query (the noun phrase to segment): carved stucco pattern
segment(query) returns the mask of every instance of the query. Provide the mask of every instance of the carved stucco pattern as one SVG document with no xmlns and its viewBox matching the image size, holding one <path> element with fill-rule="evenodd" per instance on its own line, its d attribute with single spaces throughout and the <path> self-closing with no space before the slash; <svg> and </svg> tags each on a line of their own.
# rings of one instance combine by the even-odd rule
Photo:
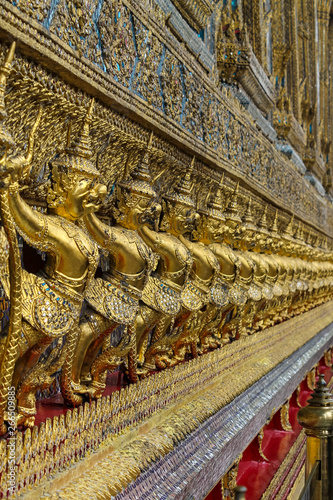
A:
<svg viewBox="0 0 333 500">
<path fill-rule="evenodd" d="M 19 0 L 15 1 L 8 1 L 12 4 L 19 8 L 21 12 L 25 13 L 30 17 L 36 20 L 42 24 L 45 25 L 49 16 L 51 13 L 51 0 L 39 0 L 38 2 L 31 0 Z"/>
<path fill-rule="evenodd" d="M 202 121 L 204 134 L 204 140 L 208 145 L 214 149 L 216 149 L 218 144 L 219 134 L 219 128 L 218 105 L 218 100 L 207 91 L 205 93 L 201 110 Z"/>
<path fill-rule="evenodd" d="M 200 86 L 200 82 L 194 73 L 190 71 L 184 66 L 184 77 L 185 99 L 184 114 L 182 123 L 185 128 L 199 139 L 203 141 L 203 126 L 200 111 L 202 100 L 203 95 L 199 92 Z"/>
<path fill-rule="evenodd" d="M 100 43 L 97 28 L 96 30 L 95 20 L 98 15 L 98 0 L 93 0 L 89 2 L 86 0 L 73 0 L 75 1 L 60 0 L 53 14 L 51 19 L 47 16 L 50 24 L 49 27 L 51 32 L 59 36 L 63 41 L 67 43 L 81 55 L 86 57 L 91 60 L 94 60 L 96 64 L 100 65 L 102 64 Z"/>
<path fill-rule="evenodd" d="M 227 133 L 229 118 L 230 114 L 228 110 L 225 106 L 223 102 L 219 101 L 217 110 L 219 122 L 219 130 L 217 147 L 217 151 L 220 156 L 226 158 L 228 157 L 228 148 Z"/>
<path fill-rule="evenodd" d="M 227 131 L 227 138 L 229 149 L 228 147 L 229 153 L 229 158 L 232 162 L 236 163 L 238 158 L 242 156 L 242 148 L 241 133 L 242 127 L 232 114 L 230 114 L 229 123 Z"/>
</svg>

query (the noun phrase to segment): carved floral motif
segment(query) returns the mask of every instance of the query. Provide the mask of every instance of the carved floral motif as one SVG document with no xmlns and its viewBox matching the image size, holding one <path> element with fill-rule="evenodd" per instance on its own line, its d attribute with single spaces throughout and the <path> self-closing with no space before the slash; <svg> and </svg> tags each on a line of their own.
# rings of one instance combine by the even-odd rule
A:
<svg viewBox="0 0 333 500">
<path fill-rule="evenodd" d="M 37 20 L 38 22 L 43 23 L 46 19 L 49 13 L 51 5 L 51 0 L 41 0 L 37 2 L 30 0 L 18 0 L 16 4 L 20 11 L 26 14 L 30 17 Z"/>
<path fill-rule="evenodd" d="M 203 138 L 202 122 L 200 112 L 200 108 L 202 100 L 202 93 L 199 91 L 200 87 L 200 82 L 194 73 L 184 67 L 184 77 L 185 99 L 185 103 L 183 121 L 182 123 L 186 129 L 190 131 L 195 136 L 202 140 Z"/>
<path fill-rule="evenodd" d="M 202 123 L 203 124 L 204 138 L 205 143 L 214 149 L 216 149 L 218 144 L 219 126 L 218 106 L 218 102 L 216 98 L 212 97 L 208 92 L 205 92 L 201 109 Z"/>
<path fill-rule="evenodd" d="M 234 162 L 241 156 L 242 152 L 241 134 L 240 134 L 242 126 L 240 124 L 235 118 L 232 114 L 230 114 L 227 132 L 227 138 L 229 149 L 229 159 Z"/>
</svg>

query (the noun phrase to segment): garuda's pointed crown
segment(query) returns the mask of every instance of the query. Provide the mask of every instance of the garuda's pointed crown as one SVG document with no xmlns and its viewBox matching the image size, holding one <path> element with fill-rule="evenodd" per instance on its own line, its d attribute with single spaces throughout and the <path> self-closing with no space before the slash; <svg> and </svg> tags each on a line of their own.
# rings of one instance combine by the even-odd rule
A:
<svg viewBox="0 0 333 500">
<path fill-rule="evenodd" d="M 226 220 L 223 214 L 222 193 L 222 188 L 224 177 L 224 172 L 219 183 L 219 184 L 215 189 L 213 193 L 209 192 L 206 202 L 206 206 L 201 212 L 217 220 L 224 221 Z"/>
<path fill-rule="evenodd" d="M 250 196 L 249 198 L 245 212 L 242 218 L 242 222 L 244 227 L 248 229 L 256 230 L 256 227 L 253 215 L 252 208 L 252 199 Z"/>
<path fill-rule="evenodd" d="M 269 235 L 269 229 L 267 219 L 267 204 L 265 204 L 265 206 L 258 223 L 257 224 L 257 225 L 259 232 Z"/>
<path fill-rule="evenodd" d="M 123 180 L 119 182 L 119 186 L 128 190 L 141 196 L 145 196 L 150 198 L 158 196 L 152 185 L 153 183 L 149 167 L 152 151 L 153 132 L 151 132 L 147 149 L 143 156 L 141 158 L 138 164 L 131 173 L 129 176 L 125 167 L 125 171 Z"/>
<path fill-rule="evenodd" d="M 52 160 L 51 165 L 54 167 L 59 167 L 70 172 L 89 176 L 90 177 L 98 177 L 100 174 L 91 160 L 92 155 L 91 148 L 91 143 L 89 134 L 90 126 L 92 119 L 92 115 L 94 104 L 94 99 L 92 99 L 86 114 L 81 131 L 77 139 L 70 145 L 70 128 L 68 133 L 67 146 L 63 154 L 60 154 L 56 159 Z"/>
<path fill-rule="evenodd" d="M 187 206 L 195 208 L 195 202 L 191 194 L 193 186 L 192 176 L 195 160 L 194 156 L 190 165 L 186 172 L 184 177 L 180 177 L 179 181 L 175 186 L 173 191 L 165 196 L 165 198 L 174 202 Z"/>
<path fill-rule="evenodd" d="M 294 225 L 294 216 L 293 214 L 283 234 L 283 238 L 286 239 L 293 240 L 294 238 L 293 223 Z"/>
<path fill-rule="evenodd" d="M 239 193 L 239 182 L 237 182 L 237 183 L 231 197 L 231 200 L 225 213 L 225 218 L 228 220 L 234 221 L 239 223 L 241 220 L 239 213 L 238 199 Z"/>
<path fill-rule="evenodd" d="M 278 210 L 276 210 L 273 222 L 271 228 L 270 227 L 271 234 L 277 237 L 280 237 L 280 234 L 278 224 Z"/>
</svg>

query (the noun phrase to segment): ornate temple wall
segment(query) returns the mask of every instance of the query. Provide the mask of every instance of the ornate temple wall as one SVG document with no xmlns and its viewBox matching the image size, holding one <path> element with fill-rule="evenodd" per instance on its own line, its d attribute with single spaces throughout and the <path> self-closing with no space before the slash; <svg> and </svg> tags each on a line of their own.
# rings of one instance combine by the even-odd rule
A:
<svg viewBox="0 0 333 500">
<path fill-rule="evenodd" d="M 263 438 L 268 419 L 281 410 L 313 368 L 328 360 L 332 339 L 333 228 L 332 183 L 332 2 L 297 1 L 127 0 L 12 2 L 0 0 L 0 243 L 0 412 L 1 494 L 26 498 L 127 498 L 204 498 L 220 480 L 225 485 L 243 450 L 248 458 L 252 441 Z M 11 442 L 15 436 L 15 466 L 10 462 Z M 294 455 L 303 456 L 299 445 Z"/>
</svg>

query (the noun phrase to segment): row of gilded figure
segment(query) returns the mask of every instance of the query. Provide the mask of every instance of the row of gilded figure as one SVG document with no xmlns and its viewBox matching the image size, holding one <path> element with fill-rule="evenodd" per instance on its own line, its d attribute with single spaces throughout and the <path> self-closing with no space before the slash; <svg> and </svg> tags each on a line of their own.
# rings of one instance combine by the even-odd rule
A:
<svg viewBox="0 0 333 500">
<path fill-rule="evenodd" d="M 274 295 L 283 296 L 275 282 L 286 278 L 286 268 L 297 269 L 295 260 L 247 252 L 244 248 L 235 251 L 222 243 L 223 229 L 222 213 L 218 213 L 216 196 L 201 216 L 200 223 L 191 197 L 190 172 L 177 185 L 173 193 L 165 198 L 162 209 L 156 201 L 156 195 L 150 183 L 148 154 L 128 179 L 118 185 L 116 209 L 117 224 L 113 227 L 107 226 L 91 213 L 96 206 L 80 203 L 88 194 L 85 182 L 79 181 L 80 204 L 66 184 L 68 171 L 80 149 L 81 138 L 71 150 L 73 156 L 67 154 L 53 163 L 54 186 L 63 193 L 69 191 L 64 204 L 59 196 L 53 195 L 50 210 L 59 217 L 70 212 L 72 220 L 80 221 L 80 229 L 67 227 L 67 234 L 77 243 L 83 231 L 108 253 L 111 262 L 110 271 L 101 278 L 91 278 L 84 291 L 85 300 L 95 309 L 86 312 L 76 336 L 75 352 L 71 361 L 70 384 L 72 393 L 65 392 L 69 381 L 63 380 L 64 395 L 69 403 L 76 404 L 82 400 L 80 393 L 101 394 L 105 386 L 106 371 L 118 366 L 127 355 L 130 378 L 136 380 L 136 341 L 140 360 L 146 370 L 173 364 L 185 358 L 186 348 L 190 346 L 193 355 L 200 341 L 203 348 L 207 346 L 202 341 L 214 327 L 218 334 L 223 313 L 232 311 L 238 320 L 246 319 L 246 308 L 258 301 L 261 284 L 262 288 L 260 300 L 267 303 Z M 42 279 L 45 292 L 54 293 L 50 277 L 54 279 L 56 270 L 47 263 Z M 114 346 L 110 340 L 112 331 L 120 325 L 126 325 L 128 332 L 122 334 L 119 343 Z M 27 241 L 46 251 L 48 245 L 36 244 L 27 232 L 27 219 L 23 225 Z M 47 307 L 38 309 L 36 317 L 41 325 Z M 90 165 L 85 163 L 85 175 L 97 176 Z M 56 314 L 48 321 L 49 329 L 54 331 Z M 31 399 L 31 371 L 26 396 Z M 148 348 L 148 335 L 155 326 L 153 337 Z M 160 228 L 164 231 L 155 231 L 162 211 Z M 275 284 L 275 288 L 263 285 L 265 280 Z M 44 297 L 38 301 L 46 307 L 48 301 Z M 29 212 L 21 199 L 24 216 Z M 58 275 L 56 281 L 70 284 Z M 192 233 L 196 241 L 191 241 L 186 237 Z M 240 245 L 244 247 L 246 239 L 239 238 Z M 299 269 L 306 268 L 306 263 L 301 261 Z M 105 190 L 98 186 L 98 191 L 102 196 Z M 215 335 L 215 346 L 219 345 L 218 335 Z M 25 401 L 19 408 L 27 408 Z M 60 170 L 65 170 L 65 175 L 61 176 Z M 16 187 L 11 184 L 12 194 Z"/>
<path fill-rule="evenodd" d="M 69 404 L 76 405 L 82 402 L 84 394 L 100 396 L 104 388 L 106 373 L 126 360 L 129 377 L 134 382 L 137 377 L 137 360 L 143 375 L 153 368 L 170 365 L 183 359 L 189 347 L 195 356 L 204 329 L 206 339 L 215 327 L 216 345 L 219 345 L 220 326 L 230 312 L 232 317 L 244 316 L 242 308 L 249 302 L 246 290 L 256 273 L 254 261 L 244 250 L 234 251 L 222 242 L 223 215 L 217 216 L 216 200 L 211 201 L 199 220 L 191 194 L 191 169 L 180 179 L 173 192 L 164 197 L 162 204 L 158 203 L 149 172 L 149 150 L 133 173 L 118 184 L 114 215 L 116 223 L 110 228 L 94 215 L 105 199 L 106 187 L 98 183 L 99 173 L 90 160 L 89 126 L 92 110 L 90 106 L 79 138 L 51 163 L 52 183 L 49 190 L 47 215 L 35 211 L 21 198 L 18 177 L 28 176 L 31 160 L 15 155 L 14 143 L 8 140 L 8 131 L 0 138 L 6 149 L 2 164 L 2 204 L 6 203 L 17 230 L 28 243 L 48 254 L 44 270 L 37 276 L 22 270 L 22 333 L 15 347 L 15 365 L 11 382 L 17 388 L 18 420 L 32 426 L 35 412 L 35 393 L 52 382 L 51 375 L 61 368 L 62 395 Z M 110 259 L 110 271 L 99 278 L 94 277 L 99 258 L 98 245 Z M 56 338 L 59 342 L 47 358 L 40 356 Z M 4 337 L 1 343 L 2 359 L 8 357 L 8 343 Z M 80 314 L 84 298 L 91 307 L 80 320 Z M 9 295 L 9 273 L 4 273 L 1 279 Z M 65 337 L 64 348 L 59 340 Z M 229 234 L 236 233 L 227 226 Z M 113 334 L 120 327 L 120 335 Z"/>
<path fill-rule="evenodd" d="M 100 395 L 104 389 L 107 370 L 112 370 L 128 356 L 128 372 L 132 381 L 136 381 L 137 371 L 136 346 L 141 375 L 155 369 L 172 365 L 184 359 L 188 349 L 195 355 L 199 343 L 202 352 L 207 346 L 202 340 L 214 329 L 219 333 L 223 316 L 232 311 L 240 324 L 235 336 L 241 336 L 243 319 L 249 320 L 245 305 L 252 304 L 251 312 L 256 309 L 260 289 L 250 282 L 261 272 L 261 282 L 285 279 L 287 266 L 264 256 L 259 257 L 259 262 L 243 251 L 235 252 L 223 244 L 223 216 L 219 193 L 209 203 L 199 219 L 191 193 L 191 168 L 186 172 L 185 177 L 180 179 L 173 192 L 163 199 L 163 207 L 157 202 L 149 171 L 149 146 L 147 153 L 131 175 L 120 183 L 117 189 L 117 201 L 114 213 L 117 225 L 109 229 L 94 216 L 84 217 L 85 227 L 111 259 L 110 270 L 100 279 L 96 279 L 86 292 L 86 300 L 94 310 L 87 311 L 81 330 L 73 366 L 73 380 L 77 391 L 86 393 L 88 384 L 90 394 Z M 117 344 L 111 339 L 112 331 L 119 325 L 126 325 L 127 329 Z M 122 246 L 120 259 L 116 252 L 117 226 L 121 228 Z M 266 302 L 275 296 L 267 283 L 264 289 Z M 238 226 L 238 239 L 244 247 L 246 239 Z M 275 284 L 275 295 L 282 295 L 282 287 Z M 136 242 L 136 251 L 130 247 L 128 238 Z M 259 239 L 254 229 L 251 244 Z M 260 240 L 266 235 L 261 227 Z M 261 261 L 266 261 L 267 269 L 262 265 Z M 215 347 L 220 343 L 215 339 Z M 226 335 L 223 342 L 229 341 Z M 296 268 L 294 263 L 289 268 Z"/>
</svg>

